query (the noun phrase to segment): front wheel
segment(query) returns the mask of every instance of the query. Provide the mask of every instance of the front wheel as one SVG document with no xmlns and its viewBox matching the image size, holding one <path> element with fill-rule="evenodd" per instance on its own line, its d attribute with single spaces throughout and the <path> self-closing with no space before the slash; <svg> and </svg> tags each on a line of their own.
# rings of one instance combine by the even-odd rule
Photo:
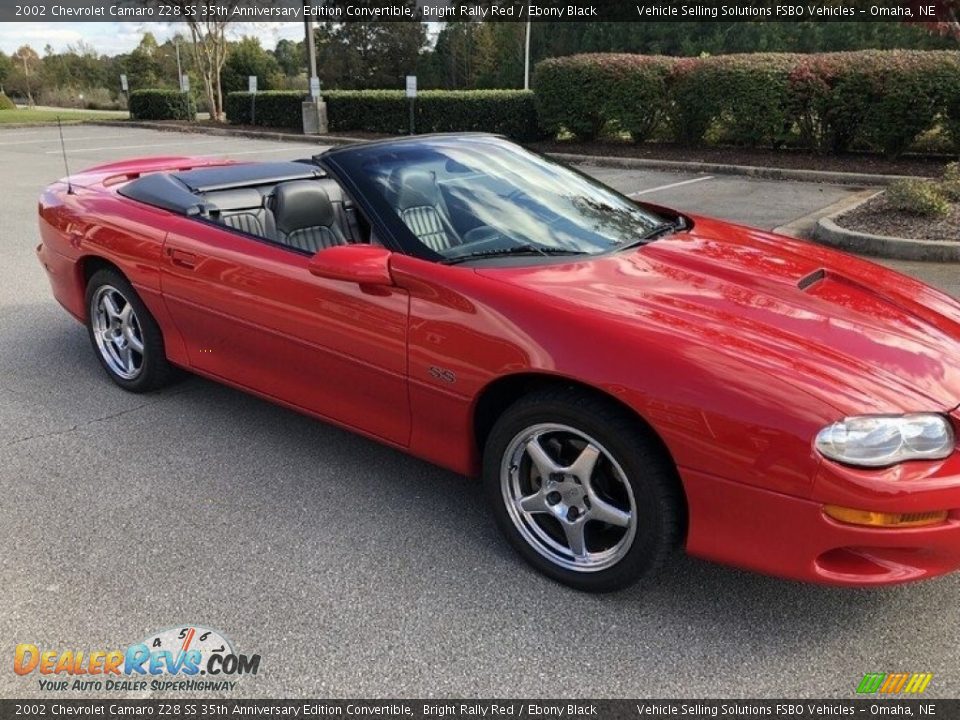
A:
<svg viewBox="0 0 960 720">
<path fill-rule="evenodd" d="M 484 487 L 500 528 L 510 542 L 530 564 L 548 576 L 580 590 L 600 592 L 622 589 L 655 570 L 679 543 L 683 514 L 683 503 L 677 476 L 664 452 L 637 419 L 610 402 L 579 391 L 550 390 L 527 396 L 509 408 L 495 425 L 487 441 L 484 456 Z"/>
<path fill-rule="evenodd" d="M 164 386 L 171 378 L 174 371 L 166 358 L 162 334 L 155 320 L 130 283 L 115 269 L 102 269 L 93 274 L 87 286 L 86 297 L 89 337 L 100 362 L 110 378 L 121 387 L 132 392 L 146 392 Z"/>
</svg>

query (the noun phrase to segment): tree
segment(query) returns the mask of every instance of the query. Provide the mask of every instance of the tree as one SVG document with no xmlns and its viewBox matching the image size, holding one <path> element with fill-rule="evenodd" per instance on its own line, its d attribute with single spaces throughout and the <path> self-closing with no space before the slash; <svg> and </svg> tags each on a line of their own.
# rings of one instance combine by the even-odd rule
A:
<svg viewBox="0 0 960 720">
<path fill-rule="evenodd" d="M 439 33 L 432 56 L 439 85 L 445 88 L 455 89 L 475 87 L 480 63 L 476 47 L 480 44 L 479 37 L 484 24 L 476 22 L 450 22 Z"/>
<path fill-rule="evenodd" d="M 339 24 L 325 23 L 317 28 L 318 71 L 325 84 L 337 87 L 364 88 L 397 88 L 402 86 L 405 75 L 413 73 L 418 65 L 420 52 L 426 43 L 426 30 L 422 23 L 415 21 L 385 22 L 352 22 Z"/>
<path fill-rule="evenodd" d="M 0 88 L 2 88 L 7 79 L 13 73 L 13 62 L 10 57 L 1 51 L 0 52 Z"/>
<path fill-rule="evenodd" d="M 28 45 L 23 45 L 12 56 L 13 67 L 7 82 L 11 93 L 25 97 L 30 105 L 34 105 L 34 91 L 39 89 L 38 83 L 42 64 L 38 54 Z"/>
<path fill-rule="evenodd" d="M 252 75 L 258 77 L 258 89 L 263 90 L 275 89 L 277 76 L 281 73 L 280 65 L 272 54 L 263 49 L 258 38 L 252 37 L 244 37 L 240 41 L 230 45 L 222 74 L 222 85 L 225 92 L 229 92 L 248 89 L 248 77 Z"/>
<path fill-rule="evenodd" d="M 273 54 L 282 71 L 286 76 L 295 77 L 305 70 L 306 64 L 306 56 L 304 42 L 297 42 L 287 39 L 280 39 L 277 44 Z"/>
<path fill-rule="evenodd" d="M 190 75 L 193 68 L 193 59 L 190 47 L 190 40 L 181 33 L 176 33 L 174 36 L 159 46 L 156 57 L 157 70 L 159 74 L 159 87 L 179 88 L 179 81 L 178 73 Z"/>
<path fill-rule="evenodd" d="M 157 41 L 152 33 L 146 31 L 137 47 L 127 55 L 124 65 L 131 89 L 146 89 L 161 87 L 161 77 L 159 59 L 159 49 Z"/>
<path fill-rule="evenodd" d="M 175 8 L 176 16 L 188 18 L 184 21 L 189 29 L 192 42 L 190 46 L 195 70 L 200 76 L 211 119 L 220 122 L 225 120 L 221 74 L 227 58 L 228 43 L 226 37 L 227 29 L 231 24 L 231 20 L 219 20 L 213 18 L 231 18 L 235 5 L 234 0 L 158 0 L 163 5 Z"/>
<path fill-rule="evenodd" d="M 317 49 L 318 73 L 325 86 L 352 88 L 401 88 L 405 75 L 415 73 L 421 62 L 421 54 L 427 43 L 426 27 L 421 21 L 400 21 L 352 22 L 341 23 L 323 22 L 315 26 L 314 35 Z M 403 5 L 416 9 L 416 0 L 403 0 Z M 347 5 L 346 0 L 337 0 L 327 5 Z M 378 3 L 365 0 L 366 6 L 377 7 Z"/>
</svg>

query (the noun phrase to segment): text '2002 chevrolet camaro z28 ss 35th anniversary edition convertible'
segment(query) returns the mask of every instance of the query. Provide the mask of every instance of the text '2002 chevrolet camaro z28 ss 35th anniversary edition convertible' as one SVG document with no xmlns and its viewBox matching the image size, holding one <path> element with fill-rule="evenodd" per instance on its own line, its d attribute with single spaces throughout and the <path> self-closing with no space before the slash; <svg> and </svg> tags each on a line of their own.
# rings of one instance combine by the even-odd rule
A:
<svg viewBox="0 0 960 720">
<path fill-rule="evenodd" d="M 587 177 L 491 135 L 435 135 L 343 146 L 296 162 L 238 163 L 181 157 L 139 159 L 99 166 L 51 185 L 40 198 L 40 257 L 57 300 L 87 327 L 97 357 L 115 383 L 134 393 L 155 390 L 184 368 L 362 433 L 460 473 L 481 476 L 498 525 L 518 552 L 541 572 L 579 589 L 601 591 L 621 588 L 649 573 L 680 546 L 693 555 L 794 579 L 861 586 L 923 579 L 960 568 L 960 458 L 955 439 L 960 413 L 960 304 L 914 280 L 851 256 L 769 233 L 631 200 Z"/>
</svg>

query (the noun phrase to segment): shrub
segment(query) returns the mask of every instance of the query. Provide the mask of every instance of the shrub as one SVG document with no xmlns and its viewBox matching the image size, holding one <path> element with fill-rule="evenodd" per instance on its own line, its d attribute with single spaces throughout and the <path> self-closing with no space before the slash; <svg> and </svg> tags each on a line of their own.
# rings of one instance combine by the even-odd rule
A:
<svg viewBox="0 0 960 720">
<path fill-rule="evenodd" d="M 799 62 L 790 73 L 790 99 L 793 116 L 799 130 L 802 144 L 806 148 L 843 152 L 849 149 L 855 138 L 869 109 L 869 89 L 866 84 L 866 77 L 853 66 L 858 66 L 857 53 L 831 53 L 806 57 Z"/>
<path fill-rule="evenodd" d="M 549 59 L 538 64 L 535 71 L 536 102 L 542 128 L 553 136 L 566 129 L 582 140 L 593 140 L 610 121 L 629 133 L 636 143 L 647 139 L 665 117 L 669 104 L 667 85 L 670 70 L 677 61 L 668 57 L 622 54 L 591 54 Z"/>
<path fill-rule="evenodd" d="M 415 123 L 417 132 L 488 132 L 502 134 L 521 141 L 537 139 L 539 133 L 534 95 L 530 91 L 507 90 L 444 91 L 429 90 L 419 92 L 415 106 Z M 355 130 L 389 133 L 401 133 L 409 131 L 409 102 L 403 91 L 382 90 L 378 91 L 333 91 L 325 94 L 331 131 L 346 131 Z"/>
<path fill-rule="evenodd" d="M 431 90 L 419 93 L 417 100 L 417 132 L 487 132 L 504 135 L 519 141 L 531 141 L 540 137 L 534 94 L 530 91 L 516 90 L 494 90 L 448 91 Z"/>
<path fill-rule="evenodd" d="M 4 93 L 0 91 L 0 111 L 5 110 L 15 110 L 16 106 L 14 102 Z"/>
<path fill-rule="evenodd" d="M 719 105 L 710 86 L 707 74 L 702 72 L 702 63 L 700 59 L 686 58 L 678 62 L 672 69 L 669 81 L 669 89 L 671 102 L 670 119 L 671 132 L 675 141 L 687 145 L 699 145 L 703 140 L 709 127 L 719 115 Z"/>
<path fill-rule="evenodd" d="M 409 106 L 403 90 L 368 90 L 366 91 L 328 91 L 323 94 L 327 107 L 329 125 L 331 132 L 360 131 L 386 133 L 404 133 L 409 131 Z"/>
<path fill-rule="evenodd" d="M 941 192 L 950 200 L 956 202 L 960 202 L 960 162 L 953 162 L 946 165 L 940 184 Z"/>
<path fill-rule="evenodd" d="M 72 87 L 57 87 L 43 89 L 39 91 L 36 97 L 38 104 L 59 107 L 113 110 L 125 108 L 124 98 L 115 98 L 111 91 L 106 88 L 90 88 L 80 89 Z"/>
<path fill-rule="evenodd" d="M 670 91 L 672 100 L 671 127 L 674 139 L 685 144 L 701 143 L 711 126 L 717 124 L 721 139 L 731 143 L 751 146 L 766 145 L 780 146 L 793 125 L 791 98 L 789 93 L 791 72 L 799 56 L 769 53 L 765 54 L 733 55 L 687 59 L 675 66 L 670 78 Z"/>
<path fill-rule="evenodd" d="M 131 117 L 137 120 L 194 120 L 196 115 L 196 106 L 190 94 L 180 92 L 176 90 L 144 89 L 132 91 L 129 97 L 129 105 Z"/>
<path fill-rule="evenodd" d="M 254 108 L 252 95 L 247 92 L 232 92 L 227 95 L 225 101 L 225 111 L 229 123 L 236 124 L 295 129 L 302 129 L 302 103 L 307 95 L 298 91 L 266 91 L 257 93 Z M 251 111 L 255 117 L 251 119 Z"/>
<path fill-rule="evenodd" d="M 944 216 L 950 212 L 950 203 L 936 184 L 930 181 L 909 179 L 897 181 L 889 185 L 886 191 L 886 197 L 891 206 L 896 209 L 907 213 L 926 216 Z"/>
<path fill-rule="evenodd" d="M 447 91 L 429 90 L 419 92 L 415 106 L 416 132 L 444 132 L 479 131 L 503 134 L 519 140 L 533 140 L 539 135 L 533 92 L 505 90 Z M 334 132 L 362 131 L 394 134 L 409 132 L 409 101 L 402 90 L 371 90 L 367 91 L 329 91 L 324 93 L 330 130 Z M 297 92 L 279 91 L 257 93 L 255 125 L 298 129 L 301 124 L 301 104 L 305 95 Z M 229 93 L 226 103 L 227 119 L 233 124 L 250 124 L 251 98 L 250 93 Z"/>
<path fill-rule="evenodd" d="M 547 59 L 537 64 L 534 77 L 535 94 L 541 126 L 549 135 L 555 135 L 565 130 L 575 135 L 579 140 L 590 141 L 599 135 L 606 121 L 603 112 L 603 75 L 600 63 L 591 62 L 588 55 Z"/>
<path fill-rule="evenodd" d="M 813 55 L 766 53 L 673 59 L 627 55 L 581 55 L 547 60 L 538 64 L 535 77 L 537 104 L 545 131 L 555 134 L 565 129 L 584 141 L 593 139 L 612 121 L 642 141 L 666 114 L 672 137 L 679 143 L 696 146 L 709 136 L 734 144 L 779 146 L 791 142 L 806 148 L 842 152 L 856 147 L 880 150 L 893 157 L 907 149 L 918 137 L 943 121 L 954 143 L 960 148 L 960 53 L 945 51 L 874 50 Z"/>
<path fill-rule="evenodd" d="M 719 120 L 725 139 L 732 143 L 751 146 L 766 145 L 780 146 L 794 125 L 789 87 L 790 73 L 797 63 L 799 55 L 768 53 L 757 55 L 730 55 L 705 58 L 701 62 L 712 104 L 719 112 Z"/>
<path fill-rule="evenodd" d="M 794 107 L 807 109 L 799 112 L 799 122 L 809 130 L 807 141 L 810 146 L 843 152 L 856 143 L 896 156 L 906 150 L 918 136 L 934 127 L 942 114 L 948 116 L 951 103 L 960 103 L 960 53 L 896 50 L 822 54 L 804 58 L 791 74 L 791 94 Z"/>
<path fill-rule="evenodd" d="M 945 129 L 955 149 L 960 151 L 960 93 L 956 96 L 948 99 L 945 104 L 943 120 Z"/>
</svg>

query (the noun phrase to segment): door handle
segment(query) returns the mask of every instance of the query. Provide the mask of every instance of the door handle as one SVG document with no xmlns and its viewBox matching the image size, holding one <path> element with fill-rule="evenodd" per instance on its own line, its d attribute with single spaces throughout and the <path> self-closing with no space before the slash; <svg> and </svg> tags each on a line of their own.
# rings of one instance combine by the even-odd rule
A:
<svg viewBox="0 0 960 720">
<path fill-rule="evenodd" d="M 167 248 L 167 252 L 173 264 L 189 269 L 195 268 L 199 261 L 199 258 L 196 254 L 174 248 Z"/>
</svg>

